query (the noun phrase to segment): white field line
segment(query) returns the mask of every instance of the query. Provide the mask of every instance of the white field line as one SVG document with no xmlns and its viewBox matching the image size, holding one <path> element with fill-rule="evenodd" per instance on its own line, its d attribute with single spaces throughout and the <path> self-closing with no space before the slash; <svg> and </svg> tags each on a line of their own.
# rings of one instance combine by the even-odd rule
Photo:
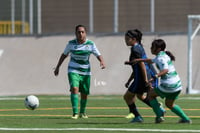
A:
<svg viewBox="0 0 200 133">
<path fill-rule="evenodd" d="M 121 128 L 0 128 L 0 131 L 126 131 L 128 132 L 137 131 L 156 132 L 179 132 L 184 133 L 182 132 L 190 133 L 194 133 L 192 132 L 199 133 L 200 131 L 200 130 L 175 130 L 159 129 L 137 129 Z"/>
<path fill-rule="evenodd" d="M 8 96 L 0 96 L 0 100 L 24 100 L 25 98 L 26 97 L 22 97 Z M 58 97 L 54 98 L 53 97 L 49 98 L 40 98 L 39 96 L 39 99 L 46 100 L 66 100 L 70 99 L 70 98 L 66 96 L 67 97 L 60 96 L 62 97 Z M 177 100 L 200 100 L 200 97 L 181 97 Z M 101 97 L 90 97 L 90 99 L 102 100 L 101 99 L 103 98 Z M 112 100 L 117 98 L 107 98 L 103 97 L 104 100 Z"/>
</svg>

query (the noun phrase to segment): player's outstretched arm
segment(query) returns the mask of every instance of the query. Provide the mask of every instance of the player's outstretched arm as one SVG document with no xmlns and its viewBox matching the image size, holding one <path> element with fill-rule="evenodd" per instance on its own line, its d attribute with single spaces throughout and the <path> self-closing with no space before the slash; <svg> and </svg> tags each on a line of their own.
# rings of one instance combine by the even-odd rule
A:
<svg viewBox="0 0 200 133">
<path fill-rule="evenodd" d="M 152 59 L 143 59 L 139 58 L 141 59 L 136 59 L 130 62 L 136 63 L 141 62 L 146 62 L 150 64 L 154 63 L 152 61 Z"/>
<path fill-rule="evenodd" d="M 126 60 L 125 65 L 131 65 L 141 62 L 146 62 L 150 64 L 154 63 L 152 61 L 152 59 L 145 59 L 139 58 L 141 59 L 135 59 L 131 61 L 127 61 Z"/>
</svg>

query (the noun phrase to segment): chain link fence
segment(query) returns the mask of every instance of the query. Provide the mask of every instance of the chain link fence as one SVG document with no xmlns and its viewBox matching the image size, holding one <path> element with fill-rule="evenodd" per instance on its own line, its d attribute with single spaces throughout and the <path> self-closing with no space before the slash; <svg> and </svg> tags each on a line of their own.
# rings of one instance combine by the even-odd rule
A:
<svg viewBox="0 0 200 133">
<path fill-rule="evenodd" d="M 200 1 L 198 0 L 174 0 L 176 1 L 168 0 L 58 0 L 60 1 L 54 0 L 0 0 L 0 35 L 33 34 L 60 34 L 73 33 L 75 25 L 80 24 L 86 25 L 88 28 L 90 33 L 119 33 L 124 32 L 128 29 L 137 28 L 145 32 L 151 32 L 155 33 L 159 32 L 163 33 L 180 32 L 187 32 L 187 14 L 200 14 L 200 7 L 199 9 Z"/>
</svg>

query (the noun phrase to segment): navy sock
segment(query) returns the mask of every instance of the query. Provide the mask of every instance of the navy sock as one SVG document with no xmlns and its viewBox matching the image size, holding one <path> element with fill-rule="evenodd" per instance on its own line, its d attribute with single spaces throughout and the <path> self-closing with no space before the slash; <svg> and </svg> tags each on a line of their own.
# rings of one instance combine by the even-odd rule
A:
<svg viewBox="0 0 200 133">
<path fill-rule="evenodd" d="M 146 99 L 141 100 L 150 107 L 152 107 L 150 104 L 149 100 L 147 99 L 149 98 L 144 98 Z"/>
<path fill-rule="evenodd" d="M 130 104 L 132 105 L 128 105 L 129 109 L 129 111 L 135 115 L 135 117 L 140 116 L 141 116 L 138 111 L 136 106 L 135 103 Z"/>
</svg>

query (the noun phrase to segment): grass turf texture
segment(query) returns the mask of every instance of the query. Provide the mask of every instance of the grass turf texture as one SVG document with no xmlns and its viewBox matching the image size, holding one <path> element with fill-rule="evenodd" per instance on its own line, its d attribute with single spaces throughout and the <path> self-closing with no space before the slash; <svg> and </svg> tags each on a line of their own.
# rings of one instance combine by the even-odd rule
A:
<svg viewBox="0 0 200 133">
<path fill-rule="evenodd" d="M 135 124 L 129 123 L 130 119 L 123 118 L 128 114 L 128 108 L 123 100 L 122 96 L 90 96 L 89 99 L 87 109 L 88 119 L 80 119 L 74 120 L 70 118 L 72 113 L 70 99 L 69 101 L 69 96 L 38 96 L 40 103 L 40 107 L 35 110 L 27 110 L 24 105 L 24 100 L 25 96 L 5 97 L 0 97 L 0 133 L 8 132 L 9 133 L 35 133 L 33 132 L 42 133 L 46 132 L 50 133 L 57 132 L 63 133 L 70 132 L 94 133 L 92 132 L 100 133 L 107 132 L 107 130 L 101 131 L 93 131 L 92 129 L 87 131 L 79 130 L 74 130 L 74 128 L 85 128 L 112 129 L 151 129 L 154 133 L 153 129 L 166 130 L 194 130 L 200 133 L 200 104 L 199 106 L 200 95 L 181 95 L 176 102 L 185 112 L 192 120 L 193 124 L 177 124 L 179 118 L 169 110 L 167 109 L 164 122 L 160 124 L 155 124 L 154 121 L 155 116 L 151 108 L 150 108 L 138 100 L 137 99 L 137 104 L 138 108 L 144 119 L 144 123 L 139 124 Z M 118 133 L 127 132 L 129 131 L 108 131 Z M 148 131 L 133 131 L 142 133 Z M 157 99 L 163 103 L 165 102 L 161 99 Z M 62 130 L 67 129 L 66 131 L 59 131 L 60 128 Z M 14 129 L 24 129 L 19 131 Z M 31 130 L 22 131 L 25 129 L 29 129 Z M 8 128 L 5 132 L 4 128 Z M 46 128 L 50 131 L 44 130 L 45 128 Z M 54 128 L 57 130 L 49 130 Z M 67 130 L 73 128 L 72 130 Z"/>
</svg>

